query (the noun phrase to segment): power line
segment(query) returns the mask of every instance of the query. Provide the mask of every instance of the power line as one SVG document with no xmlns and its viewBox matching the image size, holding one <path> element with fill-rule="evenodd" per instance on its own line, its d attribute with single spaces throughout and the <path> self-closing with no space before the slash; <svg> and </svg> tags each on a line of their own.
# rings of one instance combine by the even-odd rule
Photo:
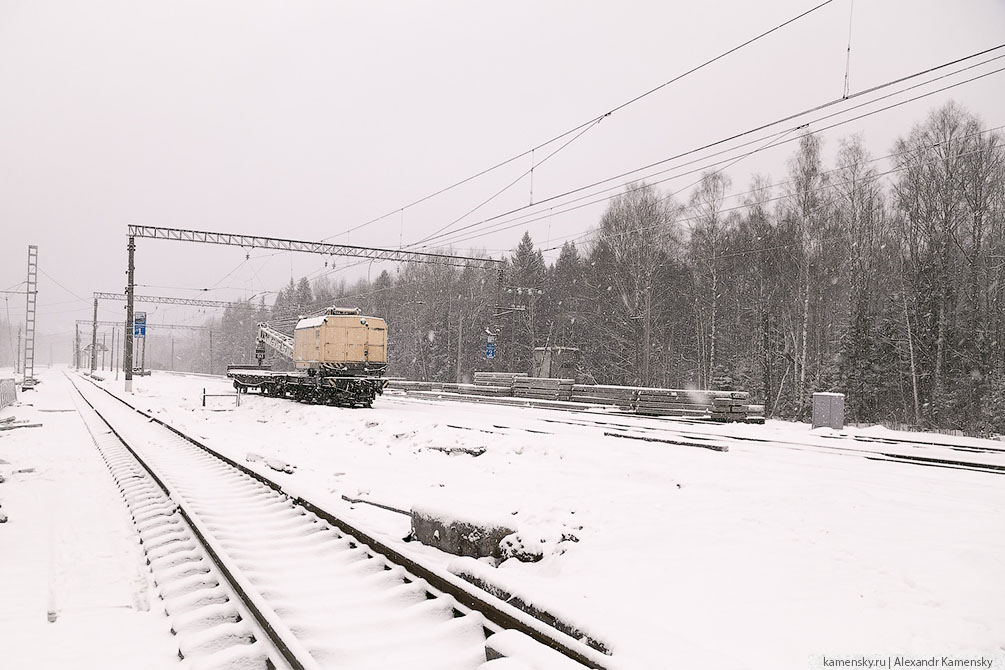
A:
<svg viewBox="0 0 1005 670">
<path fill-rule="evenodd" d="M 450 223 L 444 226 L 425 238 L 407 246 L 410 247 L 415 247 L 423 242 L 435 237 L 440 233 L 450 228 L 494 199 L 505 192 L 518 183 L 525 177 L 533 174 L 534 169 L 538 168 L 555 155 L 568 146 L 600 122 L 604 117 L 601 118 L 585 128 L 567 142 L 541 160 L 537 165 L 531 167 L 531 169 L 523 173 L 500 190 L 467 212 Z"/>
<path fill-rule="evenodd" d="M 785 180 L 741 192 L 725 195 L 724 200 L 736 199 L 743 196 L 770 190 L 793 183 L 793 180 Z M 864 164 L 873 163 L 914 153 L 916 149 L 910 149 L 905 151 L 893 153 L 863 161 Z M 973 137 L 977 137 L 1005 129 L 1005 124 L 965 135 L 954 139 L 965 140 Z M 599 231 L 592 230 L 584 233 L 575 233 L 559 238 L 568 241 L 573 238 L 573 242 L 588 238 L 594 235 Z M 851 180 L 827 184 L 810 192 L 815 194 L 826 191 L 837 186 L 852 184 Z M 873 177 L 886 176 L 903 171 L 909 168 L 894 168 L 878 174 Z M 723 209 L 722 212 L 730 212 L 750 208 L 750 203 Z M 761 200 L 756 204 L 762 204 L 781 200 L 788 196 L 780 195 Z M 843 171 L 844 166 L 822 171 L 818 174 L 824 177 L 833 173 Z M 984 150 L 977 150 L 970 152 L 955 155 L 958 159 L 981 153 Z M 937 142 L 923 147 L 922 150 L 928 150 L 941 146 L 945 142 Z M 544 253 L 561 249 L 561 245 L 539 249 Z M 632 229 L 624 234 L 645 232 L 648 228 Z M 687 217 L 682 219 L 676 219 L 677 222 L 691 222 L 697 217 Z M 934 159 L 923 164 L 930 164 L 938 161 Z"/>
<path fill-rule="evenodd" d="M 794 242 L 775 246 L 717 254 L 715 259 L 722 259 L 780 250 L 798 246 L 802 242 Z M 343 301 L 355 298 L 362 298 L 397 289 L 396 285 L 362 292 L 346 293 L 334 296 L 335 300 Z M 270 321 L 280 325 L 291 325 L 301 316 L 294 310 L 287 310 L 273 316 Z M 908 167 L 899 167 L 867 175 L 860 181 L 865 185 L 877 182 L 889 175 L 904 171 Z M 753 193 L 761 192 L 791 183 L 790 179 L 743 192 L 726 195 L 723 199 L 732 199 Z M 830 182 L 809 192 L 816 194 L 830 192 L 836 187 L 853 183 L 854 179 L 836 182 Z M 620 237 L 644 233 L 663 224 L 658 224 L 619 232 L 609 237 Z M 1003 129 L 1005 125 L 1000 125 L 995 127 L 965 135 L 955 139 L 963 140 L 988 134 Z M 910 154 L 916 150 L 912 149 L 907 151 L 897 152 L 866 160 L 866 164 Z M 560 238 L 567 240 L 575 236 L 574 242 L 601 234 L 601 230 L 593 230 Z M 788 195 L 783 194 L 758 201 L 758 206 L 786 199 Z M 751 208 L 751 204 L 744 204 L 719 210 L 723 214 Z M 829 206 L 841 196 L 835 192 L 826 202 L 820 204 L 814 212 Z M 819 172 L 822 177 L 845 170 L 843 166 Z M 675 223 L 687 223 L 699 220 L 698 215 L 676 219 Z M 980 153 L 984 150 L 977 150 L 955 155 L 957 159 Z M 558 250 L 562 245 L 557 245 L 539 250 L 543 253 Z M 842 239 L 839 237 L 820 238 L 819 242 L 828 242 Z M 941 146 L 943 141 L 924 146 L 925 150 Z M 302 316 L 322 314 L 322 310 L 307 312 Z M 938 159 L 932 159 L 925 164 L 938 162 Z M 707 260 L 700 257 L 693 260 Z"/>
<path fill-rule="evenodd" d="M 336 234 L 322 239 L 323 241 L 356 231 L 404 210 L 424 202 L 511 163 L 576 132 L 591 127 L 600 121 L 716 62 L 807 16 L 832 3 L 834 0 L 825 1 L 731 48 L 621 104 L 529 149 L 403 206 L 394 209 L 380 216 Z"/>
<path fill-rule="evenodd" d="M 84 298 L 83 298 L 67 288 L 60 283 L 42 269 L 38 268 L 40 272 L 62 289 L 79 300 L 86 302 L 90 301 Z"/>
<path fill-rule="evenodd" d="M 526 218 L 535 214 L 526 214 L 516 218 L 500 222 L 491 229 L 483 232 L 473 232 L 470 236 L 444 240 L 440 243 L 456 244 L 542 220 L 556 214 L 565 214 L 592 205 L 608 201 L 620 194 L 600 197 L 587 202 L 558 211 L 528 219 Z M 811 131 L 812 134 L 817 134 L 909 103 L 1005 71 L 1005 67 L 994 70 L 890 105 Z M 658 184 L 680 177 L 684 175 L 676 175 L 653 183 Z M 778 146 L 799 139 L 795 138 L 779 142 L 773 146 Z"/>
<path fill-rule="evenodd" d="M 894 168 L 881 172 L 875 173 L 863 180 L 868 183 L 877 181 L 881 178 L 907 170 L 911 166 Z M 851 184 L 851 180 L 825 184 L 808 192 L 814 194 L 825 193 L 837 186 Z M 658 224 L 653 226 L 646 226 L 610 235 L 612 237 L 620 237 L 630 234 L 637 234 L 646 232 L 663 224 Z M 727 256 L 744 255 L 748 253 L 756 253 L 785 248 L 799 243 L 733 253 Z M 600 229 L 581 233 L 572 240 L 574 242 L 593 237 L 601 233 Z M 757 204 L 761 205 L 786 199 L 791 196 L 783 194 L 759 200 Z M 749 208 L 750 204 L 743 204 L 723 209 L 719 213 L 728 213 Z M 914 152 L 911 150 L 867 161 L 873 162 Z M 686 223 L 694 221 L 701 217 L 692 216 L 678 219 L 674 223 Z M 962 158 L 980 153 L 982 149 L 955 155 L 956 158 Z M 774 184 L 746 192 L 747 194 L 766 190 L 774 187 L 779 184 Z M 840 171 L 845 168 L 836 168 L 831 170 L 820 172 L 821 176 Z M 1000 125 L 998 128 L 972 134 L 963 138 L 984 134 L 1004 127 Z M 819 207 L 829 206 L 838 196 L 834 195 L 828 202 L 824 203 Z M 927 145 L 924 149 L 932 149 L 943 143 L 936 143 L 931 145 Z M 924 164 L 929 164 L 937 162 L 942 159 L 936 158 Z M 729 198 L 739 197 L 742 193 L 725 196 Z M 550 251 L 560 248 L 556 246 L 542 251 Z M 567 239 L 574 236 L 568 236 L 562 239 Z M 717 258 L 728 257 L 721 255 Z"/>
<path fill-rule="evenodd" d="M 772 127 L 796 119 L 895 85 L 987 54 L 1005 48 L 1005 43 L 1000 45 L 902 77 L 892 80 L 853 94 L 845 98 L 836 99 L 742 132 L 666 158 L 620 174 L 540 200 L 532 205 L 525 205 L 491 217 L 464 226 L 454 231 L 452 235 L 481 226 L 485 224 L 568 196 L 619 179 L 719 146 Z M 1003 54 L 940 76 L 830 114 L 816 119 L 810 123 L 816 123 L 854 110 L 975 68 L 1005 57 Z M 762 141 L 764 138 L 756 138 L 737 146 L 709 155 L 716 156 Z M 475 238 L 451 239 L 440 239 L 439 243 L 455 243 Z M 946 87 L 925 95 L 931 95 L 952 87 Z M 926 96 L 920 96 L 903 102 L 910 102 Z M 972 79 L 957 84 L 969 83 Z M 866 117 L 861 116 L 851 120 L 855 120 Z M 876 112 L 885 111 L 888 107 Z"/>
<path fill-rule="evenodd" d="M 534 213 L 530 213 L 496 224 L 491 230 L 462 237 L 455 237 L 462 232 L 517 212 L 523 211 L 586 189 L 723 144 L 733 140 L 844 102 L 932 73 L 1005 48 L 1005 43 L 868 88 L 855 93 L 846 98 L 831 101 L 758 127 L 622 174 L 539 201 L 531 205 L 526 206 L 470 224 L 452 233 L 454 237 L 439 241 L 443 244 L 456 244 L 538 221 L 556 214 L 553 206 L 547 215 L 526 219 Z M 1005 57 L 1000 55 L 880 97 L 816 119 L 812 123 L 828 119 L 958 74 Z M 998 69 L 843 121 L 838 122 L 811 132 L 819 133 L 935 94 L 1003 71 Z M 562 214 L 609 200 L 616 196 L 608 196 L 556 212 Z M 710 155 L 727 153 L 763 140 L 762 137 Z M 762 149 L 772 148 L 795 140 L 795 138 L 771 143 Z M 660 183 L 699 171 L 700 168 L 656 182 Z M 362 263 L 352 263 L 341 269 L 356 267 Z M 774 133 L 782 136 L 794 129 Z M 669 168 L 654 174 L 662 174 L 676 168 Z M 717 165 L 734 159 L 728 158 L 712 165 Z M 318 270 L 315 274 L 322 274 L 324 270 Z M 696 160 L 683 165 L 694 164 Z M 323 274 L 331 274 L 334 270 Z"/>
</svg>

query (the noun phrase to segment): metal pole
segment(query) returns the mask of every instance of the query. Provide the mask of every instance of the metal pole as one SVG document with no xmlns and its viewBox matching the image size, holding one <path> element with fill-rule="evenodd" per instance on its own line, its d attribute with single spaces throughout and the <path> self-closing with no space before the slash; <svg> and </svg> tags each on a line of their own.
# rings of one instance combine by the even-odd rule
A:
<svg viewBox="0 0 1005 670">
<path fill-rule="evenodd" d="M 134 292 L 134 261 L 135 241 L 134 236 L 129 236 L 127 245 L 128 257 L 127 273 L 126 304 L 125 337 L 123 350 L 125 379 L 125 392 L 132 392 L 133 346 Z"/>
<path fill-rule="evenodd" d="M 106 335 L 107 334 L 103 333 L 102 341 L 101 364 L 101 368 L 103 372 L 105 369 L 106 344 Z"/>
<path fill-rule="evenodd" d="M 462 383 L 462 355 L 463 347 L 462 349 L 463 337 L 463 312 L 459 308 L 458 313 L 458 329 L 457 352 L 457 374 L 456 372 L 457 383 Z"/>
<path fill-rule="evenodd" d="M 145 354 L 146 342 L 147 340 L 144 333 L 144 337 L 142 338 L 141 353 L 141 361 L 140 363 L 141 375 L 145 374 L 146 370 L 145 365 Z"/>
<path fill-rule="evenodd" d="M 15 365 L 15 374 L 21 373 L 21 327 L 19 324 L 18 328 L 17 339 L 17 351 Z"/>
<path fill-rule="evenodd" d="M 98 299 L 94 297 L 93 304 L 92 335 L 90 366 L 90 370 L 93 374 L 97 367 L 97 351 L 96 347 L 97 341 L 97 321 Z"/>
<path fill-rule="evenodd" d="M 80 365 L 80 341 L 79 324 L 75 324 L 75 335 L 74 354 L 73 361 L 75 369 L 79 369 Z"/>
<path fill-rule="evenodd" d="M 173 335 L 171 335 L 171 365 L 170 367 L 171 371 L 174 371 L 175 358 L 174 357 L 174 342 Z"/>
<path fill-rule="evenodd" d="M 209 374 L 212 374 L 213 368 L 213 342 L 212 331 L 209 331 Z"/>
</svg>

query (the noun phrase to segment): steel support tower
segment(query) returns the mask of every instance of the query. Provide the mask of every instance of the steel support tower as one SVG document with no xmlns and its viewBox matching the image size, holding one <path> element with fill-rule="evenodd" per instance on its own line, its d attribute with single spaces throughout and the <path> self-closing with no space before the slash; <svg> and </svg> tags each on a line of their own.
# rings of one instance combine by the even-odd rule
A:
<svg viewBox="0 0 1005 670">
<path fill-rule="evenodd" d="M 28 245 L 28 265 L 26 293 L 26 325 L 23 376 L 22 389 L 32 389 L 36 383 L 34 376 L 35 328 L 37 292 L 37 274 L 38 268 L 37 261 L 38 247 L 34 245 Z"/>
</svg>

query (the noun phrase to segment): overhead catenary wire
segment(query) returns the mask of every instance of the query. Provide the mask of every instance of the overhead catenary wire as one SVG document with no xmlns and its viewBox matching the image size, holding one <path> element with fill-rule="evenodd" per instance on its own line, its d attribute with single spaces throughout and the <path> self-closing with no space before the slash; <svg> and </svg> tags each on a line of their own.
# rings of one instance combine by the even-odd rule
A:
<svg viewBox="0 0 1005 670">
<path fill-rule="evenodd" d="M 408 246 L 415 246 L 435 237 L 461 221 L 511 188 L 529 175 L 532 177 L 535 168 L 538 168 L 562 150 L 568 146 L 600 122 L 605 117 L 601 117 L 575 135 L 571 139 L 549 154 L 543 159 L 535 165 L 512 181 L 507 185 L 485 200 L 448 224 L 440 228 L 425 238 L 416 242 Z M 533 187 L 531 184 L 531 205 L 533 205 Z"/>
<path fill-rule="evenodd" d="M 737 256 L 791 247 L 801 243 L 796 243 L 742 251 L 729 254 L 719 254 L 717 258 Z M 875 173 L 866 178 L 866 182 L 874 182 L 890 175 L 905 171 L 910 167 L 898 167 Z M 644 233 L 663 224 L 654 224 L 612 234 L 609 237 L 619 237 Z M 837 186 L 852 184 L 853 179 L 841 182 L 827 183 L 807 193 L 818 194 L 830 192 Z M 575 238 L 575 242 L 599 235 L 603 232 L 596 229 L 587 232 L 570 235 L 563 239 Z M 787 193 L 758 200 L 756 205 L 762 205 L 791 198 Z M 748 209 L 751 205 L 747 203 L 721 209 L 719 213 L 728 213 Z M 675 223 L 686 223 L 698 220 L 697 216 L 677 218 Z M 981 153 L 983 149 L 959 154 L 955 157 L 961 158 Z M 776 187 L 772 184 L 764 187 L 748 191 L 747 194 L 760 192 Z M 834 193 L 829 200 L 819 207 L 829 206 L 839 195 Z M 845 169 L 836 168 L 831 170 L 821 172 L 821 176 Z M 1005 127 L 1000 125 L 998 128 L 983 131 L 974 135 L 985 134 Z M 942 158 L 934 158 L 924 164 L 938 163 Z M 867 161 L 873 162 L 891 157 L 885 156 Z M 904 155 L 914 152 L 911 150 L 894 155 Z M 552 251 L 561 247 L 556 246 L 542 251 Z M 933 148 L 942 144 L 936 143 L 925 148 Z M 726 198 L 732 198 L 742 194 L 734 194 Z M 828 241 L 838 238 L 824 238 Z"/>
<path fill-rule="evenodd" d="M 601 120 L 614 114 L 707 67 L 724 58 L 792 24 L 834 2 L 833 0 L 824 1 L 772 27 L 664 82 L 610 109 L 533 147 L 464 178 L 436 191 L 370 220 L 323 239 L 323 241 L 351 233 L 380 221 L 396 213 L 420 204 L 514 162 L 581 130 L 591 127 Z"/>
<path fill-rule="evenodd" d="M 718 146 L 733 140 L 844 102 L 953 66 L 1005 48 L 1005 43 L 995 46 L 876 85 L 850 95 L 845 99 L 834 100 L 715 142 L 604 180 L 538 201 L 533 206 L 538 206 L 597 185 L 653 167 L 661 165 L 683 156 L 692 155 L 708 148 Z M 511 225 L 504 225 L 517 220 L 499 222 L 489 231 L 457 237 L 462 232 L 472 228 L 530 208 L 529 205 L 470 224 L 450 234 L 448 239 L 438 240 L 439 245 L 456 244 L 515 227 L 539 221 L 543 217 L 529 218 L 535 216 L 534 211 L 518 217 L 522 222 Z M 964 72 L 1005 57 L 1005 55 L 999 55 L 946 74 L 933 78 L 880 97 L 816 119 L 814 123 L 837 116 L 903 93 Z M 813 131 L 822 132 L 950 89 L 998 73 L 999 69 L 881 108 Z M 577 206 L 555 211 L 555 205 L 549 208 L 547 217 L 572 211 L 608 200 L 615 196 L 607 196 Z M 309 275 L 311 277 L 349 269 L 360 264 L 357 263 L 333 270 L 321 269 Z M 720 155 L 763 140 L 762 137 L 711 155 Z M 795 138 L 771 144 L 777 146 L 795 140 Z M 662 174 L 675 168 L 669 168 L 656 174 Z M 781 131 L 776 135 L 781 135 L 789 131 Z M 574 236 L 566 236 L 558 239 L 567 239 Z M 732 160 L 728 158 L 718 164 Z M 699 162 L 696 160 L 684 165 Z"/>
<path fill-rule="evenodd" d="M 797 241 L 789 243 L 716 254 L 715 259 L 720 260 L 793 248 L 803 243 Z M 835 187 L 851 184 L 856 180 L 848 180 L 840 182 L 828 182 L 808 192 L 814 194 L 827 193 L 831 196 L 815 208 L 813 214 L 831 206 L 842 195 L 834 192 Z M 874 183 L 910 168 L 900 167 L 880 172 L 874 172 L 859 180 L 865 185 Z M 334 297 L 339 300 L 365 297 L 396 289 L 394 285 L 362 292 L 341 294 Z M 645 233 L 664 224 L 660 223 L 631 229 L 608 235 L 613 238 Z M 871 163 L 916 152 L 916 149 L 904 151 L 870 159 L 864 163 Z M 777 184 L 771 184 L 739 194 L 730 194 L 727 198 L 769 190 L 790 181 Z M 965 139 L 984 135 L 1005 128 L 1002 125 L 966 135 L 958 139 Z M 759 200 L 756 204 L 761 205 L 786 199 L 790 197 L 787 193 Z M 750 203 L 722 209 L 719 213 L 727 213 L 750 208 Z M 982 153 L 983 149 L 976 150 L 956 155 L 958 159 Z M 676 218 L 675 223 L 685 223 L 697 220 L 698 216 Z M 286 312 L 279 322 L 291 325 L 297 320 L 288 318 L 290 312 Z M 839 167 L 820 172 L 821 177 L 847 169 Z M 844 238 L 838 236 L 819 238 L 822 243 L 838 241 Z M 601 234 L 599 229 L 579 235 L 579 239 Z M 944 142 L 936 142 L 923 148 L 929 149 L 941 146 Z M 540 250 L 544 252 L 558 250 L 560 245 Z M 311 316 L 322 313 L 323 309 L 318 311 L 304 314 L 304 316 Z M 940 158 L 934 158 L 925 164 L 940 162 Z M 711 260 L 699 257 L 692 260 Z"/>
<path fill-rule="evenodd" d="M 39 266 L 38 271 L 52 281 L 59 287 L 79 300 L 86 302 L 90 302 L 90 299 L 84 298 L 67 288 L 62 284 L 46 272 Z"/>
<path fill-rule="evenodd" d="M 852 38 L 853 17 L 854 5 L 854 0 L 850 0 L 848 34 L 848 41 L 846 55 L 846 66 L 844 80 L 844 97 L 847 98 L 850 90 L 850 65 Z"/>
<path fill-rule="evenodd" d="M 610 200 L 620 194 L 614 194 L 600 197 L 578 205 L 541 215 L 529 214 L 521 216 L 515 219 L 500 222 L 487 231 L 475 232 L 465 237 L 455 238 L 440 241 L 441 244 L 458 244 L 506 230 L 536 222 L 555 214 L 564 214 Z M 815 134 L 841 126 L 936 94 L 1005 71 L 1004 67 L 907 99 L 821 128 L 808 131 Z M 792 141 L 796 141 L 800 138 L 792 138 L 772 145 L 776 147 Z M 651 185 L 663 183 L 682 175 L 675 176 L 655 182 Z M 529 216 L 536 218 L 525 218 Z"/>
<path fill-rule="evenodd" d="M 843 98 L 827 102 L 690 150 L 684 151 L 644 166 L 542 199 L 532 205 L 525 205 L 464 226 L 454 231 L 451 236 L 486 224 L 601 185 L 686 157 L 691 156 L 767 129 L 890 87 L 995 51 L 1005 49 L 1005 43 L 958 59 L 877 85 Z M 817 123 L 881 101 L 1004 58 L 1002 54 L 879 97 L 815 119 L 809 123 Z M 449 236 L 430 237 L 426 241 L 436 240 L 436 244 L 451 244 L 475 238 L 457 239 Z M 717 156 L 762 141 L 763 136 L 710 155 Z M 906 100 L 903 104 L 949 89 L 956 85 L 942 88 L 924 95 Z M 995 71 L 957 84 L 961 85 L 999 71 Z M 872 114 L 866 114 L 847 121 L 858 120 Z M 877 110 L 873 113 L 889 110 L 892 106 Z M 427 245 L 420 248 L 428 248 L 433 245 Z M 833 124 L 830 128 L 842 124 Z"/>
<path fill-rule="evenodd" d="M 547 214 L 528 219 L 529 216 L 535 216 L 533 212 L 519 217 L 520 221 L 514 224 L 502 226 L 511 222 L 506 221 L 500 222 L 491 230 L 458 238 L 454 238 L 440 243 L 456 244 L 478 238 L 486 235 L 539 221 L 545 218 L 550 219 L 555 214 L 561 214 L 573 211 L 595 204 L 609 200 L 617 196 L 613 195 L 597 199 L 579 206 L 563 209 L 556 212 L 552 206 L 549 210 Z M 852 118 L 837 122 L 825 127 L 814 130 L 813 133 L 818 133 L 883 112 L 920 99 L 969 83 L 1000 72 L 1005 68 L 1001 68 L 996 70 L 979 75 L 911 98 Z M 983 50 L 930 68 L 877 85 L 863 91 L 858 92 L 849 97 L 849 99 L 859 97 L 868 93 L 884 89 L 892 85 L 913 79 L 924 74 L 931 73 L 952 65 L 956 64 L 1005 48 L 1005 44 Z M 845 110 L 841 110 L 819 118 L 813 121 L 814 123 L 840 115 L 880 101 L 946 78 L 964 72 L 1005 57 L 1005 55 L 1000 55 L 955 71 L 911 86 L 873 100 L 858 104 Z M 761 127 L 761 128 L 768 127 L 772 125 L 804 115 L 809 112 L 816 111 L 829 106 L 842 102 L 839 100 L 824 104 L 798 114 L 788 116 L 781 120 Z M 590 236 L 593 233 L 587 232 L 588 233 L 570 235 L 559 238 L 561 240 L 567 240 L 571 238 L 582 239 Z M 794 138 L 773 143 L 770 143 L 768 148 L 781 145 L 789 142 L 798 140 L 800 138 Z M 739 147 L 734 147 L 733 149 L 721 151 L 711 155 L 719 155 L 733 151 Z M 660 165 L 675 157 L 671 157 L 650 165 Z M 346 270 L 360 264 L 358 263 L 348 265 L 338 270 Z M 760 140 L 756 139 L 738 146 L 741 147 L 747 146 Z M 477 222 L 465 228 L 499 218 L 493 217 L 482 222 Z M 687 151 L 684 155 L 690 155 L 702 149 Z M 535 204 L 539 205 L 543 202 L 547 202 L 555 198 L 544 199 Z M 703 168 L 699 168 L 683 174 L 692 174 Z M 590 186 L 575 189 L 570 192 L 574 193 Z M 782 135 L 792 130 L 792 129 L 774 134 L 777 135 Z M 734 159 L 729 158 L 715 164 L 717 165 Z M 722 143 L 722 141 L 717 141 L 710 146 L 714 146 Z M 759 129 L 754 129 L 751 131 L 746 131 L 743 135 L 753 132 Z M 553 247 L 543 251 L 550 251 L 560 247 Z M 670 169 L 659 172 L 659 174 L 666 173 Z M 670 179 L 666 179 L 655 183 L 662 183 Z M 315 273 L 310 273 L 313 275 L 319 274 L 323 271 L 319 271 Z M 330 274 L 337 270 L 332 270 L 324 274 Z M 671 178 L 677 178 L 684 175 L 676 175 Z M 636 171 L 631 171 L 623 174 L 630 174 Z M 517 210 L 527 209 L 529 207 L 524 207 Z M 575 202 L 582 199 L 581 198 L 570 202 Z M 454 233 L 455 235 L 461 232 L 460 230 Z"/>
<path fill-rule="evenodd" d="M 793 183 L 793 180 L 784 180 L 744 191 L 725 195 L 723 200 L 733 200 L 744 196 L 771 190 Z M 918 150 L 912 148 L 901 152 L 896 152 L 868 159 L 863 162 L 868 164 L 914 153 Z M 1005 129 L 1005 124 L 993 127 L 965 135 L 955 139 L 966 140 Z M 575 242 L 597 234 L 596 230 L 574 233 L 558 238 L 567 241 L 571 240 Z M 829 183 L 810 192 L 815 193 L 824 192 L 835 187 L 850 184 L 850 181 Z M 837 167 L 829 170 L 823 170 L 819 174 L 824 177 L 834 173 L 844 171 L 844 167 Z M 781 200 L 788 196 L 783 195 L 762 200 L 756 204 L 761 204 Z M 908 168 L 894 168 L 884 172 L 879 176 L 887 176 L 900 172 Z M 750 207 L 750 203 L 721 210 L 727 212 L 735 211 Z M 936 148 L 945 143 L 940 141 L 920 148 L 922 151 Z M 982 149 L 957 155 L 959 159 L 980 153 Z M 561 249 L 561 245 L 539 249 L 544 253 Z M 688 222 L 694 218 L 684 218 L 677 221 Z M 628 232 L 644 232 L 644 229 L 633 230 Z M 934 159 L 923 164 L 930 164 L 938 160 Z"/>
</svg>

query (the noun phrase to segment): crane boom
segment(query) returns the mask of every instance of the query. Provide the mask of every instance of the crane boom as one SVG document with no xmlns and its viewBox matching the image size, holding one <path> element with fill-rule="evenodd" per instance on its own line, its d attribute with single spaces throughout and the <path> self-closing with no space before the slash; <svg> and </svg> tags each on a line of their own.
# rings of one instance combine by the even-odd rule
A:
<svg viewBox="0 0 1005 670">
<path fill-rule="evenodd" d="M 283 356 L 291 360 L 294 358 L 294 339 L 273 328 L 267 323 L 258 323 L 259 330 L 258 337 L 259 342 L 267 345 Z"/>
</svg>

